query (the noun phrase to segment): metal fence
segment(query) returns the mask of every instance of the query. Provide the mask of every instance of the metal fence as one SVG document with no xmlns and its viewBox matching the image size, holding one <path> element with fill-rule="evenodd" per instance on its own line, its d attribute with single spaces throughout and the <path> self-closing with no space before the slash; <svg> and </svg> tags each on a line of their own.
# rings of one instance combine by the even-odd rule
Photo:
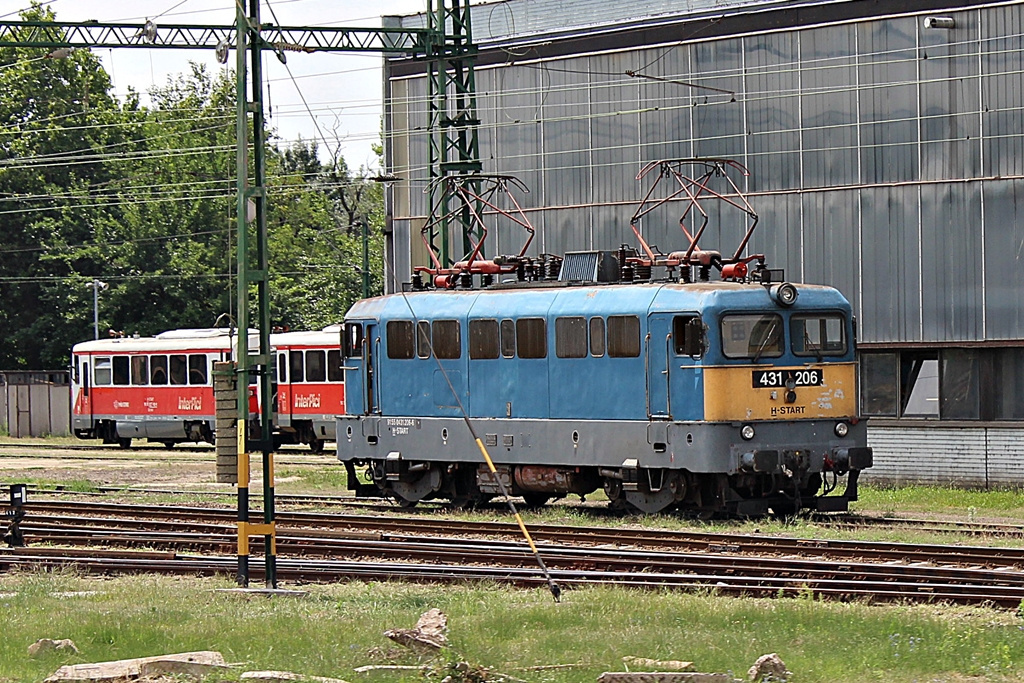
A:
<svg viewBox="0 0 1024 683">
<path fill-rule="evenodd" d="M 56 371 L 0 371 L 0 428 L 13 437 L 65 436 L 70 434 L 70 391 L 68 370 Z"/>
</svg>

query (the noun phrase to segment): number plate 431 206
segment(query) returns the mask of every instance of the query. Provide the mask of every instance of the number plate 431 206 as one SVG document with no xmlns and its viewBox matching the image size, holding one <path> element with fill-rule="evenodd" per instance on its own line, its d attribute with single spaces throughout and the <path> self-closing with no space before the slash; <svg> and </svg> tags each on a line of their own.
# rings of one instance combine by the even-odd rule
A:
<svg viewBox="0 0 1024 683">
<path fill-rule="evenodd" d="M 752 374 L 752 388 L 775 388 L 807 386 L 821 386 L 823 382 L 823 371 L 819 369 L 775 369 L 771 370 L 755 370 Z"/>
</svg>

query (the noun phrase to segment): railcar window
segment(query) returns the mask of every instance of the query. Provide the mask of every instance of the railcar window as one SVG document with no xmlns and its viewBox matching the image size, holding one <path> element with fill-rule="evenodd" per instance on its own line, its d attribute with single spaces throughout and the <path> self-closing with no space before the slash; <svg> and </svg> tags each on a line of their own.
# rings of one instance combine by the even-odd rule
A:
<svg viewBox="0 0 1024 683">
<path fill-rule="evenodd" d="M 471 359 L 495 359 L 499 357 L 499 324 L 497 320 L 491 319 L 469 321 L 469 353 Z"/>
<path fill-rule="evenodd" d="M 170 368 L 170 384 L 175 385 L 187 385 L 187 356 L 183 354 L 181 355 L 174 354 L 169 356 Z"/>
<path fill-rule="evenodd" d="M 793 354 L 800 356 L 829 356 L 844 355 L 846 351 L 845 330 L 845 320 L 843 316 L 834 314 L 823 314 L 821 315 L 794 315 L 790 321 L 791 343 Z"/>
<path fill-rule="evenodd" d="M 339 350 L 331 350 L 327 352 L 327 365 L 328 381 L 333 382 L 342 382 L 344 378 L 343 368 L 341 360 L 341 355 Z"/>
<path fill-rule="evenodd" d="M 206 385 L 208 380 L 208 359 L 206 354 L 190 354 L 188 359 L 189 367 L 189 384 L 194 385 Z"/>
<path fill-rule="evenodd" d="M 287 374 L 287 368 L 288 362 L 286 353 L 280 353 L 278 356 L 278 381 L 282 383 L 288 383 Z"/>
<path fill-rule="evenodd" d="M 396 320 L 388 322 L 386 326 L 387 338 L 387 358 L 392 359 L 412 359 L 414 355 L 414 326 L 412 321 L 406 320 Z"/>
<path fill-rule="evenodd" d="M 516 333 L 517 351 L 519 358 L 545 358 L 547 342 L 546 333 L 546 320 L 542 318 L 522 318 L 516 321 Z"/>
<path fill-rule="evenodd" d="M 168 382 L 168 360 L 167 355 L 155 355 L 150 357 L 150 385 L 166 385 Z"/>
<path fill-rule="evenodd" d="M 433 322 L 432 331 L 432 344 L 435 356 L 440 359 L 457 359 L 461 357 L 461 334 L 459 320 L 439 320 Z"/>
<path fill-rule="evenodd" d="M 306 382 L 322 382 L 326 381 L 326 352 L 322 350 L 311 350 L 306 352 Z"/>
<path fill-rule="evenodd" d="M 699 316 L 689 315 L 685 316 L 675 316 L 673 320 L 673 336 L 675 355 L 680 356 L 688 356 L 692 358 L 697 358 L 703 355 L 704 349 L 704 335 L 703 324 Z"/>
<path fill-rule="evenodd" d="M 431 335 L 430 324 L 428 321 L 418 321 L 417 324 L 416 342 L 417 358 L 430 358 L 430 343 Z"/>
<path fill-rule="evenodd" d="M 583 358 L 587 356 L 587 326 L 585 317 L 558 317 L 555 321 L 555 349 L 557 358 Z"/>
<path fill-rule="evenodd" d="M 113 356 L 113 385 L 127 385 L 130 383 L 129 364 L 129 357 L 125 356 Z"/>
<path fill-rule="evenodd" d="M 756 361 L 762 358 L 772 358 L 781 356 L 783 352 L 783 320 L 778 314 L 735 314 L 723 316 L 721 324 L 722 346 L 724 355 L 729 358 L 750 358 Z"/>
<path fill-rule="evenodd" d="M 301 382 L 305 381 L 304 362 L 302 351 L 289 351 L 289 368 L 292 382 Z"/>
<path fill-rule="evenodd" d="M 640 353 L 640 325 L 638 316 L 609 316 L 607 322 L 607 336 L 608 356 L 613 357 L 638 357 Z"/>
<path fill-rule="evenodd" d="M 589 322 L 590 330 L 590 355 L 596 357 L 601 357 L 605 355 L 606 340 L 605 337 L 605 322 L 603 318 L 599 317 L 592 317 Z"/>
<path fill-rule="evenodd" d="M 96 357 L 94 363 L 94 385 L 111 385 L 111 357 Z"/>
<path fill-rule="evenodd" d="M 148 366 L 148 356 L 133 356 L 131 359 L 131 383 L 134 385 L 147 385 L 149 377 Z"/>
<path fill-rule="evenodd" d="M 513 320 L 509 319 L 503 319 L 500 324 L 500 337 L 501 355 L 506 358 L 511 358 L 515 356 L 516 341 L 515 340 L 515 324 Z"/>
</svg>

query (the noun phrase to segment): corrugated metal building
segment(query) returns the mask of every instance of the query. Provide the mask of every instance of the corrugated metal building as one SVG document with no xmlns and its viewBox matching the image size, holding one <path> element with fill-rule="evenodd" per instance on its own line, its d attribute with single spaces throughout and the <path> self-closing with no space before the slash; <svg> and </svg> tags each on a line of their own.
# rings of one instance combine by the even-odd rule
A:
<svg viewBox="0 0 1024 683">
<path fill-rule="evenodd" d="M 538 231 L 537 252 L 608 248 L 633 241 L 628 221 L 643 189 L 634 178 L 642 164 L 656 159 L 707 156 L 734 158 L 752 171 L 744 186 L 762 219 L 749 250 L 768 254 L 770 266 L 785 268 L 789 280 L 833 284 L 847 295 L 857 313 L 862 354 L 861 400 L 876 451 L 875 478 L 918 479 L 985 485 L 1024 483 L 1017 470 L 1024 454 L 1024 98 L 1024 2 L 834 0 L 830 2 L 743 0 L 649 0 L 627 3 L 594 3 L 587 0 L 509 0 L 472 7 L 472 31 L 480 50 L 476 65 L 481 151 L 485 172 L 517 175 L 533 191 L 523 200 Z M 405 281 L 412 265 L 427 262 L 416 246 L 427 209 L 427 84 L 423 64 L 404 60 L 387 61 L 385 127 L 390 170 L 403 179 L 389 192 L 394 270 Z M 675 218 L 665 213 L 644 218 L 644 237 L 668 251 L 683 244 Z M 723 214 L 722 244 L 736 244 L 745 222 Z M 517 252 L 522 236 L 502 231 L 488 253 Z M 392 19 L 406 26 L 423 25 L 423 16 Z"/>
</svg>

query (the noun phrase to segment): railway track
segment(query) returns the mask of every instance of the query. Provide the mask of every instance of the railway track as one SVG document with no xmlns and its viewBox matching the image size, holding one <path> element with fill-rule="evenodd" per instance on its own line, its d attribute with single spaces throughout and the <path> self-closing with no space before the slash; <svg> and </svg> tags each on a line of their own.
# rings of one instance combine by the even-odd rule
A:
<svg viewBox="0 0 1024 683">
<path fill-rule="evenodd" d="M 820 597 L 944 601 L 1017 607 L 1024 598 L 1024 549 L 809 541 L 799 539 L 646 530 L 535 526 L 532 532 L 557 581 L 568 586 L 607 583 L 752 595 L 812 594 Z M 459 522 L 420 518 L 392 518 L 314 513 L 282 513 L 278 515 L 279 576 L 283 581 L 384 580 L 453 581 L 488 580 L 523 585 L 542 583 L 526 545 L 517 539 L 517 526 L 498 522 Z M 72 564 L 93 572 L 158 571 L 226 575 L 234 572 L 234 511 L 208 508 L 174 508 L 80 503 L 70 506 L 64 501 L 65 510 L 44 513 L 37 504 L 22 526 L 31 543 L 45 542 L 78 547 L 61 549 L 33 547 L 0 552 L 0 569 L 28 565 L 54 566 Z M 166 552 L 108 556 L 94 549 L 97 545 L 150 548 Z M 255 538 L 254 551 L 261 552 L 261 542 Z"/>
</svg>

